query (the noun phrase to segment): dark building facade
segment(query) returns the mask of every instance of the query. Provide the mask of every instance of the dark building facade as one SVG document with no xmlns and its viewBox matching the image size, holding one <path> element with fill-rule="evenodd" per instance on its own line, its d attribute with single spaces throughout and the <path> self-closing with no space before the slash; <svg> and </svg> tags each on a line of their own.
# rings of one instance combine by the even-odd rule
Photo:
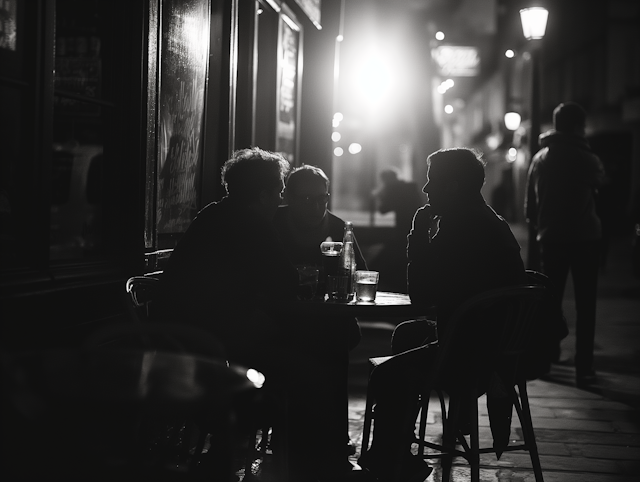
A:
<svg viewBox="0 0 640 482">
<path fill-rule="evenodd" d="M 121 320 L 125 312 L 125 282 L 128 277 L 158 270 L 199 209 L 223 196 L 219 169 L 234 150 L 254 145 L 283 153 L 294 166 L 306 162 L 330 171 L 333 61 L 341 8 L 341 1 L 263 0 L 68 0 L 44 1 L 8 0 L 2 3 L 0 44 L 0 301 L 3 347 L 46 346 L 75 343 L 96 326 Z"/>
</svg>

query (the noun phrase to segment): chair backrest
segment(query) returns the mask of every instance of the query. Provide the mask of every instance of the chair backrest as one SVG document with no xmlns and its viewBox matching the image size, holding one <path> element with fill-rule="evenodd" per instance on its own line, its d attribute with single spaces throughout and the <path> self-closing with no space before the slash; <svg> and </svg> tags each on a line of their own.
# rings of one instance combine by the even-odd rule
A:
<svg viewBox="0 0 640 482">
<path fill-rule="evenodd" d="M 499 328 L 492 334 L 496 337 L 483 353 L 483 359 L 478 361 L 478 367 L 481 362 L 485 362 L 483 366 L 495 366 L 496 363 L 509 366 L 514 376 L 520 376 L 520 364 L 524 355 L 529 357 L 535 349 L 531 342 L 539 337 L 533 333 L 537 330 L 540 311 L 549 294 L 546 287 L 535 284 L 493 289 L 479 294 L 469 299 L 457 308 L 449 322 L 448 336 L 441 342 L 439 354 L 431 372 L 431 380 L 439 378 L 443 369 L 451 364 L 452 357 L 459 357 L 458 347 L 465 328 L 476 319 L 490 318 L 492 326 Z"/>
<path fill-rule="evenodd" d="M 127 294 L 127 309 L 133 321 L 146 321 L 149 317 L 149 305 L 153 297 L 154 291 L 158 284 L 161 271 L 142 276 L 134 276 L 128 279 L 125 285 L 125 289 Z"/>
<path fill-rule="evenodd" d="M 151 301 L 153 295 L 153 291 L 159 281 L 159 277 L 148 275 L 144 276 L 135 276 L 128 279 L 125 287 L 127 292 L 130 296 L 134 306 L 139 307 L 146 306 L 147 303 Z"/>
</svg>

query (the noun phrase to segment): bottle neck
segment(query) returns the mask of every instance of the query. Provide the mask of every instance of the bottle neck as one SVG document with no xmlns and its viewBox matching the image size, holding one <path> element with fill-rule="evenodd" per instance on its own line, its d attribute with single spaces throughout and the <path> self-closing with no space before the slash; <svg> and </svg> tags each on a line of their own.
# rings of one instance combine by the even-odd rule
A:
<svg viewBox="0 0 640 482">
<path fill-rule="evenodd" d="M 354 240 L 353 227 L 351 224 L 345 224 L 344 232 L 343 237 L 343 241 L 344 243 L 349 242 L 353 242 Z"/>
</svg>

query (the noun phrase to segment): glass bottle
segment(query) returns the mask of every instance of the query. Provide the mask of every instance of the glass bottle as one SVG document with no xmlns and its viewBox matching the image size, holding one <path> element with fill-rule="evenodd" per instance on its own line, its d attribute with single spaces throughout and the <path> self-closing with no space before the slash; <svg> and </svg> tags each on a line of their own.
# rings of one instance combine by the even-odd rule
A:
<svg viewBox="0 0 640 482">
<path fill-rule="evenodd" d="M 353 224 L 350 222 L 345 222 L 343 240 L 343 248 L 341 254 L 341 261 L 340 265 L 342 274 L 348 276 L 347 288 L 347 297 L 350 299 L 353 295 L 355 291 L 355 285 L 354 280 L 356 268 L 355 245 L 355 239 L 353 231 Z"/>
</svg>

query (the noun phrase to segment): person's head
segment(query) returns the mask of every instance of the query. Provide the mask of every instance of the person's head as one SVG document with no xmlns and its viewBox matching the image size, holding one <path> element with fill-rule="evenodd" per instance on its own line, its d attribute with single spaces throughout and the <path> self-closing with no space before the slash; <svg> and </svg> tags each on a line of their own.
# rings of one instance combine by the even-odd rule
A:
<svg viewBox="0 0 640 482">
<path fill-rule="evenodd" d="M 291 172 L 287 180 L 285 195 L 285 200 L 289 207 L 289 211 L 292 221 L 298 226 L 302 228 L 309 227 L 314 227 L 320 224 L 326 215 L 329 196 L 328 190 L 330 181 L 322 169 L 309 165 L 304 165 Z"/>
<path fill-rule="evenodd" d="M 435 214 L 443 214 L 477 200 L 481 197 L 480 191 L 485 181 L 484 163 L 479 152 L 469 148 L 452 148 L 439 150 L 431 154 L 427 160 L 427 182 L 422 190 L 428 195 L 428 201 Z"/>
<path fill-rule="evenodd" d="M 558 105 L 553 112 L 553 122 L 556 131 L 569 134 L 584 135 L 586 124 L 586 112 L 580 105 L 574 102 L 566 102 Z"/>
<path fill-rule="evenodd" d="M 290 164 L 279 154 L 261 149 L 257 147 L 253 147 L 236 151 L 230 159 L 222 166 L 222 182 L 230 199 L 258 210 L 262 214 L 268 217 L 273 217 L 282 199 L 282 192 L 284 188 L 284 179 Z"/>
<path fill-rule="evenodd" d="M 380 179 L 384 185 L 389 184 L 390 184 L 398 180 L 398 172 L 394 169 L 389 168 L 382 170 L 380 173 Z"/>
</svg>

